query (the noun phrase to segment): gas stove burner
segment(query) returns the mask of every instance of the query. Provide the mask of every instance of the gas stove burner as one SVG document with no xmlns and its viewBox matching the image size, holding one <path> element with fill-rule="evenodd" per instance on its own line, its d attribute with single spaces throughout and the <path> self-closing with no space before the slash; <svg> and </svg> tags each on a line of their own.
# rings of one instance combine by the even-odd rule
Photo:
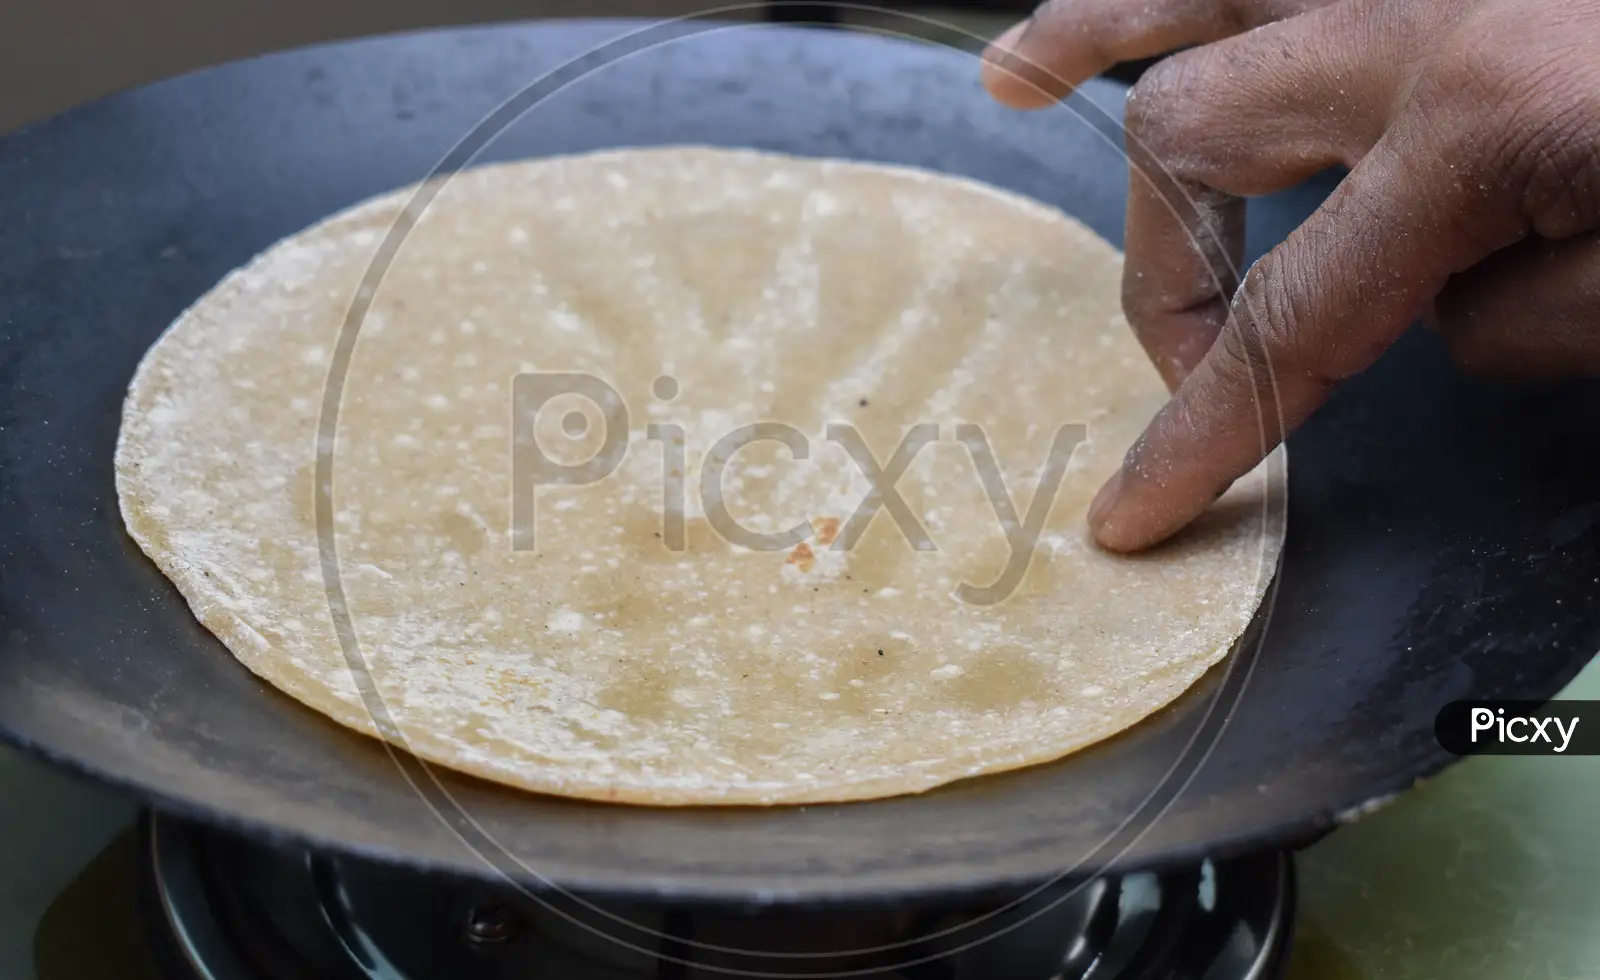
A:
<svg viewBox="0 0 1600 980">
<path fill-rule="evenodd" d="M 1181 873 L 1136 874 L 1056 885 L 1021 899 L 945 900 L 912 906 L 840 909 L 744 908 L 594 901 L 568 896 L 529 897 L 519 891 L 283 846 L 261 844 L 149 812 L 142 820 L 141 900 L 158 955 L 172 980 L 412 980 L 518 977 L 527 980 L 708 980 L 721 977 L 859 977 L 877 980 L 1155 980 L 1172 977 L 1212 980 L 1269 980 L 1282 976 L 1292 932 L 1294 893 L 1292 860 L 1282 853 L 1211 862 Z"/>
</svg>

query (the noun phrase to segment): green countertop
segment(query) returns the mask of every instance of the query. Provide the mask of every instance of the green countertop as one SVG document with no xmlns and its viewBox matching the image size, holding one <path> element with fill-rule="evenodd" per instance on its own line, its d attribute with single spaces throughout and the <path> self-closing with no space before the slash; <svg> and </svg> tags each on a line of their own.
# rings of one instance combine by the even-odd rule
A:
<svg viewBox="0 0 1600 980">
<path fill-rule="evenodd" d="M 1600 980 L 1600 757 L 1482 757 L 1464 761 L 1382 810 L 1329 836 L 1299 858 L 1301 913 L 1291 980 Z M 1592 664 L 1561 696 L 1567 699 L 1600 699 L 1600 664 Z"/>
</svg>

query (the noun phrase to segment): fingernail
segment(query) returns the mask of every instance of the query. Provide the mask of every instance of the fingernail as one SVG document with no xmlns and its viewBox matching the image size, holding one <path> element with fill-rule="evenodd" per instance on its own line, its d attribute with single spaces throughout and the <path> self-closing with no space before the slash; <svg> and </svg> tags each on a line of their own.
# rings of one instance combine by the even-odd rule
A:
<svg viewBox="0 0 1600 980">
<path fill-rule="evenodd" d="M 1087 521 L 1092 530 L 1099 531 L 1114 508 L 1124 480 L 1124 472 L 1120 467 L 1115 475 L 1103 485 L 1092 501 L 1087 516 Z"/>
</svg>

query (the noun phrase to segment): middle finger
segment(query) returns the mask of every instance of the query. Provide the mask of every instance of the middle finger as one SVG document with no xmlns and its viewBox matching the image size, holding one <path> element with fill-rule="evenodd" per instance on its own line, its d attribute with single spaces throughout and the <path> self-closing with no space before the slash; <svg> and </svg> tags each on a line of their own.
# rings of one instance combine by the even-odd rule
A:
<svg viewBox="0 0 1600 980">
<path fill-rule="evenodd" d="M 1130 93 L 1126 113 L 1126 139 L 1130 170 L 1123 299 L 1128 321 L 1170 388 L 1174 389 L 1207 352 L 1225 322 L 1241 270 L 1245 197 L 1285 189 L 1335 164 L 1352 165 L 1372 147 L 1387 124 L 1389 96 L 1399 82 L 1393 70 L 1385 67 L 1360 7 L 1347 3 L 1313 11 L 1241 36 L 1182 53 L 1154 67 Z"/>
</svg>

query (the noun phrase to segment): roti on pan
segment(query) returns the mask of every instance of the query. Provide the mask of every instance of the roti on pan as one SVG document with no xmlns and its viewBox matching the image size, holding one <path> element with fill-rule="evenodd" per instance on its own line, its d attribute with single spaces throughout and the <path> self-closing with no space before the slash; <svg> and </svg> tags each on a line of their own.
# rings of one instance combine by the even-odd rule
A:
<svg viewBox="0 0 1600 980">
<path fill-rule="evenodd" d="M 670 147 L 483 166 L 448 178 L 391 257 L 382 247 L 417 189 L 375 198 L 289 238 L 228 277 L 174 323 L 140 364 L 126 401 L 115 466 L 126 528 L 236 658 L 281 691 L 353 729 L 389 739 L 440 765 L 532 791 L 645 805 L 777 804 L 884 797 L 1055 759 L 1119 732 L 1168 704 L 1222 658 L 1252 618 L 1275 568 L 1283 533 L 1283 453 L 1238 483 L 1192 529 L 1153 553 L 1123 558 L 1097 551 L 1083 525 L 1089 499 L 1166 396 L 1119 312 L 1120 254 L 1081 225 L 1040 204 L 967 181 L 908 169 L 727 150 Z M 346 660 L 320 566 L 315 489 L 319 420 L 331 384 L 337 408 L 328 527 L 350 623 Z M 364 313 L 346 364 L 335 357 L 352 303 Z"/>
</svg>

